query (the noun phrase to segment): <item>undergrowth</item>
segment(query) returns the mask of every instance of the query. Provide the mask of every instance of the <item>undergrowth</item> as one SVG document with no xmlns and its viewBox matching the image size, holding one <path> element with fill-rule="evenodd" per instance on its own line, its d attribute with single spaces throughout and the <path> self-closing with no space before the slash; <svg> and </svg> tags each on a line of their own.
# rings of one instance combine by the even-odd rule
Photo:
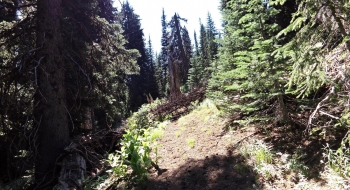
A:
<svg viewBox="0 0 350 190">
<path fill-rule="evenodd" d="M 337 189 L 350 189 L 349 182 L 349 151 L 343 143 L 343 147 L 333 151 L 328 145 L 324 148 L 324 155 L 323 157 L 325 161 L 321 161 L 321 163 L 325 162 L 325 167 L 318 177 L 318 178 L 325 183 L 310 182 L 310 168 L 302 162 L 306 157 L 306 153 L 303 153 L 301 147 L 297 148 L 293 152 L 295 153 L 293 154 L 282 153 L 273 151 L 272 144 L 267 143 L 260 139 L 255 138 L 251 138 L 242 142 L 238 148 L 239 153 L 245 157 L 248 165 L 253 167 L 253 169 L 258 175 L 261 186 L 258 188 L 267 189 L 274 189 L 276 180 L 280 183 L 289 183 L 293 189 L 326 189 L 330 188 Z"/>
<path fill-rule="evenodd" d="M 108 171 L 111 175 L 115 175 L 119 180 L 117 181 L 123 181 L 127 183 L 124 188 L 126 188 L 130 185 L 143 187 L 148 174 L 148 170 L 152 167 L 157 167 L 157 162 L 158 158 L 157 152 L 159 146 L 156 141 L 156 139 L 161 138 L 164 133 L 164 129 L 167 124 L 167 121 L 161 122 L 157 120 L 153 120 L 153 116 L 149 111 L 163 102 L 157 99 L 154 103 L 144 105 L 127 120 L 126 133 L 120 143 L 121 145 L 121 150 L 115 153 L 109 154 L 107 161 L 113 169 Z M 151 160 L 151 152 L 155 154 L 155 160 Z"/>
<path fill-rule="evenodd" d="M 294 178 L 299 177 L 297 178 L 308 176 L 308 167 L 299 160 L 304 156 L 303 155 L 295 154 L 291 155 L 279 152 L 274 152 L 271 145 L 267 143 L 262 140 L 253 138 L 245 141 L 244 140 L 238 148 L 238 150 L 247 160 L 248 164 L 253 166 L 254 170 L 260 177 L 262 181 L 272 181 L 276 179 L 286 178 L 292 174 Z"/>
<path fill-rule="evenodd" d="M 329 168 L 336 172 L 340 175 L 345 178 L 350 178 L 350 152 L 349 148 L 350 144 L 350 137 L 347 132 L 341 143 L 341 146 L 336 150 L 331 149 L 329 145 L 330 144 L 326 144 L 323 155 Z"/>
</svg>

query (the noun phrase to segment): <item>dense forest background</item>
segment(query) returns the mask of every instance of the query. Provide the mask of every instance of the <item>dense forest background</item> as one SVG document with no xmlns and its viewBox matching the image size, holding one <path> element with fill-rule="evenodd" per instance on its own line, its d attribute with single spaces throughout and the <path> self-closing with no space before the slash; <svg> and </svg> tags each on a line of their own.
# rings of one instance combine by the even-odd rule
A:
<svg viewBox="0 0 350 190">
<path fill-rule="evenodd" d="M 112 0 L 50 0 L 2 0 L 0 6 L 0 183 L 7 184 L 30 174 L 33 178 L 28 188 L 49 188 L 56 182 L 60 171 L 56 166 L 72 139 L 94 132 L 119 128 L 124 120 L 143 105 L 159 99 L 169 102 L 180 102 L 179 97 L 204 89 L 207 98 L 211 99 L 229 121 L 227 125 L 239 127 L 251 123 L 292 126 L 292 130 L 302 130 L 305 136 L 317 134 L 319 139 L 332 135 L 339 140 L 327 151 L 334 151 L 332 164 L 345 176 L 349 178 L 349 100 L 350 94 L 349 64 L 350 52 L 349 29 L 350 24 L 348 0 L 221 0 L 220 10 L 223 16 L 223 23 L 214 23 L 209 12 L 204 22 L 199 22 L 200 30 L 191 34 L 185 26 L 186 19 L 177 13 L 160 12 L 159 23 L 162 27 L 162 39 L 151 39 L 144 36 L 139 17 L 128 2 L 122 3 L 120 11 L 115 8 Z M 160 40 L 162 47 L 157 54 L 152 45 L 152 40 Z M 224 29 L 221 33 L 215 29 L 215 24 L 221 24 Z"/>
</svg>

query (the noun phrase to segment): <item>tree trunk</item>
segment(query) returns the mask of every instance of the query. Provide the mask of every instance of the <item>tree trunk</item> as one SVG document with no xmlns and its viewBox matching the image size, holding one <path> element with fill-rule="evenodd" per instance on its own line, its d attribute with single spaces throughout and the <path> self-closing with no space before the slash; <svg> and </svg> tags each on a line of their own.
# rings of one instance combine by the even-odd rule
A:
<svg viewBox="0 0 350 190">
<path fill-rule="evenodd" d="M 85 114 L 84 120 L 80 127 L 83 132 L 91 132 L 93 129 L 93 115 L 92 111 L 93 112 L 92 108 L 87 107 L 84 111 L 85 111 L 85 112 L 84 116 Z"/>
<path fill-rule="evenodd" d="M 170 101 L 172 101 L 176 99 L 181 93 L 180 88 L 180 81 L 179 68 L 179 64 L 181 64 L 181 62 L 177 60 L 173 61 L 172 59 L 169 59 L 169 72 L 170 76 L 169 77 L 170 95 Z"/>
<path fill-rule="evenodd" d="M 38 144 L 35 165 L 35 182 L 39 185 L 39 189 L 49 186 L 52 181 L 59 170 L 56 166 L 58 158 L 63 152 L 64 148 L 69 142 L 68 117 L 68 111 L 66 105 L 66 96 L 64 63 L 62 53 L 60 46 L 62 44 L 61 25 L 62 12 L 61 7 L 62 0 L 37 0 L 37 45 L 40 49 L 36 53 L 37 61 L 37 65 L 35 68 L 35 80 L 38 86 L 35 98 L 35 117 L 38 129 L 37 146 Z"/>
<path fill-rule="evenodd" d="M 177 39 L 177 44 L 176 44 L 179 49 L 178 51 L 180 51 L 179 56 L 180 54 L 180 62 L 177 63 L 179 64 L 178 67 L 179 72 L 178 74 L 183 84 L 186 83 L 188 75 L 188 69 L 186 69 L 189 64 L 188 60 L 186 58 L 185 50 L 184 50 L 182 37 L 181 36 L 181 30 L 179 20 L 178 14 L 177 16 L 176 12 L 174 16 L 176 32 L 175 34 Z"/>
<path fill-rule="evenodd" d="M 278 112 L 277 115 L 279 116 L 277 116 L 279 120 L 283 122 L 287 122 L 289 121 L 288 112 L 285 104 L 283 99 L 283 95 L 282 94 L 278 94 L 280 95 L 277 95 L 277 100 L 279 105 L 279 109 L 276 111 Z M 277 80 L 275 80 L 274 85 L 275 89 L 279 89 L 278 90 L 280 93 L 280 86 Z"/>
</svg>

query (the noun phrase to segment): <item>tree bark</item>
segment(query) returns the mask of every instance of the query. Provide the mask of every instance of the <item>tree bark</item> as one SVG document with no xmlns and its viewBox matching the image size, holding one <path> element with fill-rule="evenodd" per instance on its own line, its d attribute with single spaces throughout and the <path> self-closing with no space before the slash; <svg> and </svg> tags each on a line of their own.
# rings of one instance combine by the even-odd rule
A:
<svg viewBox="0 0 350 190">
<path fill-rule="evenodd" d="M 279 110 L 276 110 L 279 112 L 278 115 L 279 120 L 283 122 L 287 122 L 289 121 L 288 112 L 285 104 L 283 99 L 283 95 L 282 94 L 278 94 L 280 95 L 277 95 L 277 98 L 279 106 Z M 277 88 L 279 92 L 280 91 L 279 88 L 280 90 L 280 85 L 276 79 L 274 82 L 274 86 L 276 90 Z"/>
<path fill-rule="evenodd" d="M 181 93 L 180 88 L 180 81 L 179 68 L 179 64 L 181 64 L 181 62 L 177 60 L 175 60 L 169 59 L 169 72 L 170 76 L 169 77 L 170 95 L 170 101 L 172 101 L 176 99 Z"/>
<path fill-rule="evenodd" d="M 58 158 L 63 152 L 65 146 L 69 143 L 68 116 L 68 111 L 66 105 L 66 90 L 64 82 L 65 77 L 64 64 L 61 47 L 62 42 L 61 25 L 62 13 L 61 6 L 62 0 L 37 0 L 37 46 L 41 48 L 36 53 L 37 61 L 37 65 L 35 68 L 35 80 L 37 84 L 37 91 L 35 97 L 35 119 L 37 123 L 38 130 L 37 143 L 38 144 L 35 165 L 35 182 L 39 185 L 39 189 L 46 187 L 54 179 L 55 175 L 59 170 L 56 166 Z"/>
</svg>

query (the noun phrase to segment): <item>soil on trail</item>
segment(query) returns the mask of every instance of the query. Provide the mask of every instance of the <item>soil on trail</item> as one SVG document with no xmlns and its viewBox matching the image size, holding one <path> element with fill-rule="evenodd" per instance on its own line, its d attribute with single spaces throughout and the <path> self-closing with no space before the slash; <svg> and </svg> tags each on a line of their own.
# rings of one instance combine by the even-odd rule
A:
<svg viewBox="0 0 350 190">
<path fill-rule="evenodd" d="M 254 174 L 253 169 L 244 162 L 244 158 L 240 156 L 232 146 L 235 144 L 234 139 L 239 140 L 243 139 L 256 131 L 247 131 L 243 133 L 236 133 L 234 137 L 224 131 L 224 123 L 218 123 L 218 110 L 214 107 L 206 106 L 196 110 L 174 122 L 168 124 L 164 131 L 164 135 L 158 142 L 160 146 L 158 149 L 158 165 L 162 171 L 153 170 L 148 179 L 146 189 L 151 190 L 165 190 L 188 189 L 194 190 L 198 189 L 202 190 L 247 189 L 253 189 L 256 184 L 256 174 Z"/>
</svg>

